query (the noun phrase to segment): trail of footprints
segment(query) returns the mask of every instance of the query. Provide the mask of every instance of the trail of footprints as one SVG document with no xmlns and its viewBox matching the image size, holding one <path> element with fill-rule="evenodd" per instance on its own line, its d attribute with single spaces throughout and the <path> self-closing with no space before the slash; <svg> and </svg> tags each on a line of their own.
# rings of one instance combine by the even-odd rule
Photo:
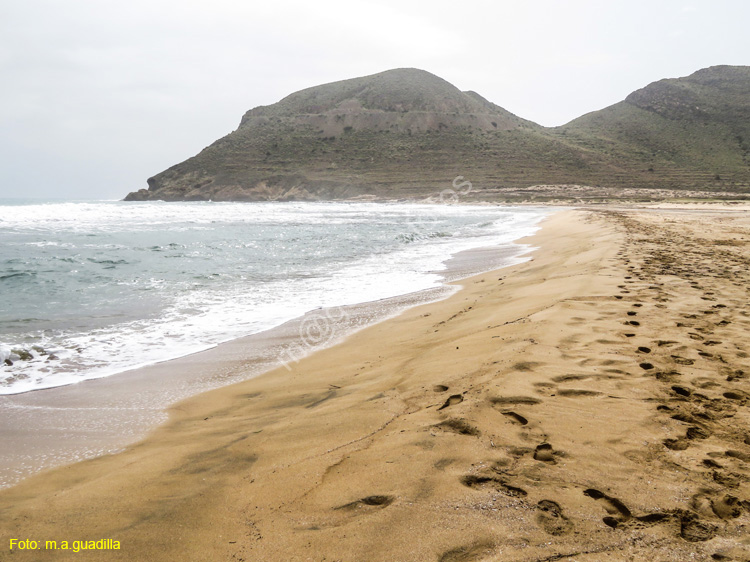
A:
<svg viewBox="0 0 750 562">
<path fill-rule="evenodd" d="M 609 503 L 609 515 L 604 522 L 614 527 L 630 523 L 679 522 L 680 536 L 687 541 L 707 541 L 720 531 L 720 522 L 739 518 L 744 511 L 750 512 L 750 501 L 736 496 L 732 493 L 750 480 L 747 464 L 750 460 L 746 445 L 750 445 L 748 429 L 735 421 L 738 408 L 748 403 L 748 393 L 741 389 L 728 390 L 717 379 L 732 383 L 746 379 L 743 360 L 748 355 L 738 348 L 731 357 L 712 350 L 723 343 L 714 333 L 734 323 L 736 314 L 747 316 L 745 302 L 736 300 L 729 306 L 723 303 L 713 304 L 708 308 L 684 312 L 675 307 L 670 309 L 675 327 L 684 332 L 676 339 L 656 339 L 651 344 L 636 347 L 634 356 L 645 376 L 653 376 L 661 385 L 662 396 L 657 411 L 685 424 L 683 435 L 664 437 L 665 450 L 678 454 L 716 435 L 722 438 L 706 448 L 706 456 L 699 467 L 684 467 L 712 480 L 698 489 L 685 509 L 633 518 L 600 492 L 586 494 Z M 641 248 L 650 241 L 651 254 L 640 267 L 630 263 L 628 269 L 645 287 L 638 291 L 637 297 L 624 297 L 630 292 L 622 287 L 617 300 L 631 299 L 650 300 L 660 307 L 671 300 L 670 288 L 686 282 L 691 289 L 703 292 L 701 300 L 715 302 L 720 291 L 706 289 L 730 277 L 748 283 L 746 260 L 730 274 L 725 268 L 718 272 L 695 258 L 706 252 L 704 245 L 683 238 L 677 251 L 673 240 L 667 233 L 655 238 L 654 231 L 626 217 L 620 217 L 633 239 L 637 237 Z M 626 311 L 623 324 L 632 329 L 641 325 L 629 319 L 639 313 L 633 309 Z M 681 367 L 693 367 L 690 379 L 681 371 Z M 724 254 L 720 263 L 732 262 L 733 256 Z M 637 337 L 638 333 L 628 331 L 622 335 L 627 338 Z M 731 559 L 717 552 L 712 558 L 722 560 Z M 737 448 L 721 450 L 727 443 L 736 444 Z M 695 350 L 699 359 L 685 357 Z M 641 308 L 643 303 L 633 302 L 632 309 Z M 686 462 L 676 456 L 671 462 Z M 654 334 L 653 330 L 644 331 L 644 336 Z M 723 390 L 720 394 L 710 392 L 716 388 Z M 650 360 L 640 359 L 645 354 Z"/>
<path fill-rule="evenodd" d="M 750 394 L 741 389 L 726 390 L 716 397 L 702 391 L 722 386 L 712 379 L 717 374 L 728 382 L 745 381 L 747 373 L 714 349 L 723 343 L 714 333 L 736 322 L 726 311 L 750 316 L 743 303 L 734 302 L 731 307 L 720 302 L 694 312 L 681 313 L 675 309 L 670 309 L 671 314 L 679 318 L 674 322 L 684 333 L 676 339 L 659 339 L 633 346 L 633 359 L 642 376 L 652 377 L 661 384 L 662 395 L 657 411 L 685 424 L 684 435 L 664 437 L 664 455 L 686 450 L 694 443 L 708 440 L 719 432 L 722 436 L 721 444 L 734 441 L 738 447 L 719 452 L 710 450 L 698 470 L 705 470 L 711 482 L 698 488 L 689 503 L 683 507 L 651 513 L 635 513 L 621 500 L 595 488 L 584 488 L 581 493 L 597 504 L 603 512 L 602 523 L 615 530 L 638 529 L 656 525 L 664 526 L 685 541 L 697 543 L 710 540 L 720 533 L 723 521 L 733 520 L 750 511 L 750 501 L 732 493 L 750 480 L 747 465 L 750 461 L 750 433 L 742 434 L 743 428 L 732 427 L 737 408 L 750 403 Z M 679 261 L 665 250 L 673 241 L 667 234 L 655 239 L 652 231 L 636 234 L 640 225 L 622 216 L 631 241 L 637 236 L 640 248 L 650 240 L 654 253 L 640 267 L 625 260 L 629 272 L 614 299 L 627 307 L 622 322 L 626 327 L 625 331 L 613 326 L 623 337 L 641 339 L 646 334 L 658 333 L 658 327 L 642 327 L 641 314 L 650 299 L 655 307 L 666 309 L 671 299 L 670 286 L 675 277 L 688 280 L 692 289 L 702 291 L 701 300 L 715 303 L 719 290 L 706 290 L 716 271 L 685 260 L 686 249 L 704 252 L 700 246 L 680 239 Z M 470 474 L 462 477 L 462 484 L 473 489 L 490 490 L 525 501 L 530 494 L 511 480 L 502 466 L 494 466 L 489 469 L 493 474 Z M 563 506 L 552 499 L 541 499 L 536 504 L 536 523 L 549 535 L 558 536 L 570 533 L 576 525 L 566 514 Z M 490 400 L 492 405 L 512 422 L 526 427 L 529 418 L 513 409 L 519 406 L 534 406 L 540 399 L 529 397 L 495 397 Z M 444 554 L 439 560 L 482 560 L 489 549 L 485 543 L 482 548 L 460 547 Z M 532 450 L 533 460 L 554 465 L 558 453 L 550 443 L 542 442 Z M 477 437 L 482 433 L 463 419 L 451 419 L 437 425 L 454 427 L 456 432 Z M 698 367 L 707 373 L 684 382 L 680 368 Z M 557 395 L 582 396 L 596 392 L 572 389 L 555 389 Z M 553 378 L 553 382 L 560 383 L 589 377 L 593 375 L 567 375 Z M 748 262 L 730 272 L 735 278 L 740 271 L 747 272 Z M 732 560 L 730 556 L 716 552 L 711 558 L 718 560 Z M 738 348 L 734 359 L 745 359 L 749 355 Z M 690 278 L 698 275 L 707 276 L 700 283 Z M 743 274 L 743 280 L 750 288 L 750 276 Z M 698 361 L 711 362 L 711 366 L 697 365 Z M 689 357 L 694 350 L 699 358 Z M 721 271 L 724 278 L 730 273 Z M 522 456 L 529 451 L 518 451 Z"/>
<path fill-rule="evenodd" d="M 661 389 L 657 412 L 685 424 L 684 434 L 667 436 L 663 439 L 664 455 L 677 454 L 720 433 L 722 443 L 733 442 L 736 446 L 720 451 L 710 449 L 698 467 L 686 467 L 691 472 L 699 471 L 705 482 L 684 507 L 649 513 L 636 513 L 623 501 L 600 490 L 571 483 L 601 511 L 601 525 L 616 532 L 661 525 L 669 529 L 671 535 L 693 543 L 708 541 L 721 532 L 722 522 L 730 521 L 750 512 L 750 500 L 734 493 L 750 480 L 750 432 L 734 426 L 733 419 L 738 409 L 750 403 L 750 394 L 741 388 L 726 390 L 718 396 L 711 396 L 710 390 L 721 386 L 714 379 L 718 376 L 730 383 L 747 383 L 749 368 L 739 368 L 738 362 L 748 358 L 748 352 L 736 348 L 731 359 L 716 332 L 733 324 L 737 316 L 750 317 L 744 303 L 733 302 L 731 306 L 718 302 L 719 290 L 710 290 L 714 279 L 735 279 L 734 285 L 750 287 L 750 263 L 735 264 L 730 271 L 713 264 L 699 243 L 682 239 L 678 250 L 672 237 L 620 214 L 617 218 L 627 233 L 626 244 L 637 242 L 639 248 L 649 245 L 652 253 L 639 266 L 624 258 L 625 250 L 617 254 L 629 271 L 613 300 L 625 309 L 623 316 L 613 324 L 611 332 L 638 342 L 632 347 L 633 373 L 655 378 Z M 466 472 L 460 479 L 460 484 L 479 493 L 499 494 L 524 505 L 535 513 L 534 522 L 549 536 L 563 536 L 575 531 L 576 522 L 567 515 L 564 505 L 551 498 L 537 499 L 518 483 L 518 471 L 510 470 L 507 460 L 486 464 L 479 473 Z M 714 304 L 697 311 L 669 310 L 682 334 L 676 338 L 644 340 L 647 336 L 659 333 L 659 327 L 643 326 L 647 306 L 668 308 L 675 282 L 687 283 L 691 290 L 702 291 L 700 299 Z M 434 424 L 431 430 L 480 439 L 484 433 L 477 425 L 452 413 L 451 409 L 465 401 L 465 394 L 457 393 L 448 396 L 436 409 L 444 419 Z M 493 396 L 488 403 L 511 423 L 524 430 L 530 423 L 528 410 L 541 403 L 540 398 L 528 396 Z M 445 551 L 438 558 L 439 562 L 469 562 L 489 559 L 497 549 L 493 542 L 480 540 Z M 505 447 L 512 463 L 529 458 L 545 465 L 554 465 L 563 453 L 544 439 L 534 447 Z M 335 508 L 347 512 L 369 512 L 389 507 L 394 501 L 392 496 L 375 495 Z M 551 384 L 537 384 L 539 394 L 552 393 L 562 396 L 596 396 L 600 392 L 578 389 L 560 389 Z M 620 378 L 620 369 L 608 369 L 612 374 L 573 374 L 554 377 L 551 382 L 558 384 L 596 377 Z M 699 367 L 704 373 L 687 381 L 680 369 Z M 447 393 L 451 387 L 441 384 L 431 388 L 436 394 Z M 711 559 L 731 561 L 735 558 L 716 552 Z M 734 257 L 722 255 L 723 263 Z M 437 469 L 453 461 L 446 459 Z M 698 358 L 689 357 L 694 351 Z"/>
<path fill-rule="evenodd" d="M 574 524 L 566 514 L 564 508 L 557 502 L 551 499 L 544 499 L 534 502 L 529 500 L 529 492 L 514 482 L 515 477 L 502 460 L 490 464 L 486 470 L 479 474 L 470 473 L 460 477 L 460 484 L 475 491 L 496 493 L 531 506 L 536 513 L 534 519 L 539 528 L 549 535 L 560 536 L 570 533 L 574 528 Z M 519 407 L 530 407 L 541 403 L 540 399 L 528 396 L 497 396 L 489 398 L 489 405 L 507 418 L 509 422 L 521 427 L 527 426 L 529 422 L 526 416 L 514 411 Z M 443 553 L 439 558 L 439 562 L 466 562 L 484 560 L 494 552 L 496 546 L 486 540 L 459 546 Z M 558 454 L 550 443 L 544 442 L 533 448 L 509 448 L 508 452 L 512 457 L 519 458 L 530 455 L 536 461 L 553 465 Z M 461 418 L 451 418 L 433 425 L 437 429 L 451 431 L 455 433 L 477 437 L 481 435 L 480 430 Z M 450 400 L 458 395 L 453 395 L 440 407 L 440 411 L 463 400 Z M 435 392 L 444 392 L 450 389 L 445 385 L 434 386 Z"/>
</svg>

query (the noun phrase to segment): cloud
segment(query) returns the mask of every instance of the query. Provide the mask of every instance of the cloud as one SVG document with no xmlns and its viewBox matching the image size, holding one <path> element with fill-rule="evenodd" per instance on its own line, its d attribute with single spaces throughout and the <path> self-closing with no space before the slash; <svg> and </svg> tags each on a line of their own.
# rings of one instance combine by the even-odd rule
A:
<svg viewBox="0 0 750 562">
<path fill-rule="evenodd" d="M 591 0 L 510 2 L 436 0 L 429 4 L 392 0 L 354 3 L 337 0 L 253 2 L 226 0 L 133 0 L 129 3 L 98 0 L 28 0 L 0 5 L 0 68 L 3 78 L 0 102 L 0 197 L 16 193 L 117 197 L 144 186 L 146 178 L 188 157 L 235 128 L 246 109 L 275 102 L 294 91 L 322 83 L 370 74 L 396 67 L 418 67 L 432 72 L 465 89 L 472 89 L 513 112 L 546 125 L 556 125 L 624 98 L 629 92 L 661 77 L 684 75 L 712 63 L 749 64 L 750 46 L 744 29 L 750 10 L 743 2 L 667 1 L 656 4 L 644 0 L 597 2 Z M 699 6 L 700 13 L 682 10 Z"/>
</svg>

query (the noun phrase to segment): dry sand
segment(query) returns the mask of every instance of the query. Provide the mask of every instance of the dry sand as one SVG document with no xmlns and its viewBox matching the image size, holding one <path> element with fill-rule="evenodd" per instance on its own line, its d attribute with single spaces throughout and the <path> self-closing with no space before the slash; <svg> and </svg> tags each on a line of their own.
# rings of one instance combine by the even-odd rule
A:
<svg viewBox="0 0 750 562">
<path fill-rule="evenodd" d="M 341 561 L 617 561 L 750 560 L 750 411 L 750 339 L 750 219 L 745 212 L 564 211 L 547 220 L 532 242 L 540 247 L 531 262 L 463 281 L 464 289 L 445 301 L 414 308 L 285 369 L 184 401 L 171 410 L 171 421 L 125 452 L 42 473 L 0 493 L 0 560 L 150 560 Z M 44 540 L 106 539 L 120 540 L 121 550 L 82 552 L 44 550 Z M 8 552 L 9 538 L 42 540 L 40 550 Z"/>
</svg>

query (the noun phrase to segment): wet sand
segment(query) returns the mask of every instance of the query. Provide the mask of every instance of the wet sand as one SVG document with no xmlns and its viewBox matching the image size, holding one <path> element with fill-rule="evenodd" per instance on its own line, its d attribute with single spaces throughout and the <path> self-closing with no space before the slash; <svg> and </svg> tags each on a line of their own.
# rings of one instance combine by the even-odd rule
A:
<svg viewBox="0 0 750 562">
<path fill-rule="evenodd" d="M 379 301 L 329 309 L 318 309 L 273 329 L 227 342 L 205 351 L 111 376 L 66 386 L 0 397 L 0 488 L 8 487 L 38 471 L 105 454 L 115 453 L 140 440 L 166 419 L 169 406 L 192 396 L 256 376 L 281 365 L 295 362 L 307 355 L 335 343 L 358 329 L 393 316 L 409 307 L 444 298 L 454 287 L 444 286 Z"/>
<path fill-rule="evenodd" d="M 370 302 L 315 310 L 272 329 L 224 343 L 205 351 L 111 376 L 66 386 L 0 397 L 0 489 L 8 487 L 39 471 L 106 454 L 118 452 L 141 439 L 166 419 L 169 406 L 197 394 L 254 377 L 279 366 L 294 363 L 311 353 L 338 343 L 357 330 L 392 317 L 411 307 L 445 298 L 458 290 L 458 286 L 444 284 L 429 289 Z M 512 244 L 458 252 L 445 262 L 445 269 L 434 274 L 445 281 L 462 279 L 481 272 L 522 262 L 530 249 L 527 245 Z"/>
<path fill-rule="evenodd" d="M 413 308 L 397 317 L 359 331 L 340 344 L 259 377 L 182 401 L 170 410 L 170 420 L 128 450 L 40 474 L 0 493 L 0 559 L 23 560 L 469 561 L 750 560 L 750 378 L 750 305 L 750 217 L 744 212 L 629 211 L 569 211 L 553 215 L 531 242 L 539 247 L 531 262 L 464 280 L 462 290 L 446 300 Z M 77 552 L 44 550 L 44 541 L 107 539 L 120 541 L 120 550 Z M 41 540 L 40 550 L 8 552 L 10 538 Z"/>
</svg>

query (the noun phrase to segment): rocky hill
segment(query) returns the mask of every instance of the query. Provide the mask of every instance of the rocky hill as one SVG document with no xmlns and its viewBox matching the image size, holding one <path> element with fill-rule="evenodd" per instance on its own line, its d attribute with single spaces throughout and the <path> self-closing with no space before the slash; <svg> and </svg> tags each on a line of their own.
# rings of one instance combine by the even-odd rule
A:
<svg viewBox="0 0 750 562">
<path fill-rule="evenodd" d="M 503 199 L 506 192 L 541 184 L 581 184 L 611 188 L 693 189 L 739 192 L 750 188 L 748 149 L 750 142 L 750 67 L 721 67 L 704 69 L 686 78 L 659 81 L 631 94 L 621 103 L 581 117 L 560 128 L 545 128 L 510 113 L 473 92 L 462 92 L 437 76 L 418 69 L 399 69 L 301 90 L 272 105 L 255 108 L 243 115 L 239 128 L 187 160 L 149 179 L 148 188 L 129 194 L 127 200 L 295 200 L 338 199 L 368 196 L 383 198 L 425 197 L 451 187 L 453 178 L 460 175 L 473 182 L 475 199 Z"/>
<path fill-rule="evenodd" d="M 600 111 L 589 113 L 551 132 L 583 148 L 607 155 L 621 164 L 624 175 L 615 176 L 607 182 L 614 186 L 628 184 L 628 174 L 635 176 L 641 184 L 648 187 L 691 188 L 711 187 L 727 191 L 747 189 L 750 178 L 750 67 L 717 66 L 701 70 L 685 78 L 660 80 L 632 93 L 623 101 Z"/>
</svg>

